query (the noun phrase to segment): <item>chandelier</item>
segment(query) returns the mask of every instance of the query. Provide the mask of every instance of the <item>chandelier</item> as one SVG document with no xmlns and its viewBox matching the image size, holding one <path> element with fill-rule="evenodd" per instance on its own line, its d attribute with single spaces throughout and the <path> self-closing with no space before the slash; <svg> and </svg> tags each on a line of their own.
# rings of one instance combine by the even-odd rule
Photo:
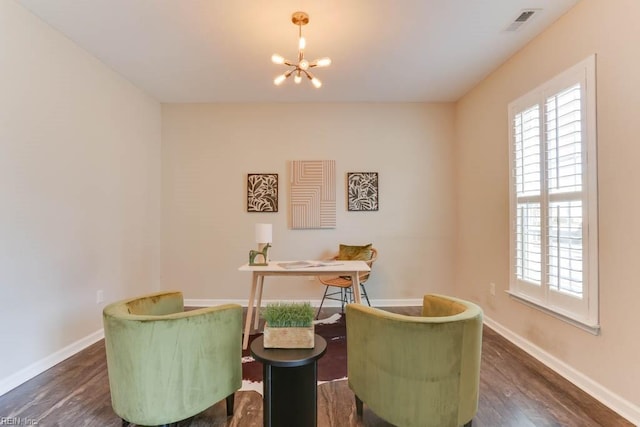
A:
<svg viewBox="0 0 640 427">
<path fill-rule="evenodd" d="M 290 61 L 278 54 L 273 54 L 271 58 L 273 63 L 280 64 L 290 67 L 286 72 L 278 76 L 274 80 L 274 84 L 279 85 L 290 76 L 294 74 L 294 82 L 298 85 L 301 81 L 303 75 L 307 77 L 316 88 L 320 88 L 323 83 L 308 70 L 314 67 L 325 67 L 331 65 L 331 59 L 327 57 L 311 61 L 304 58 L 304 50 L 306 46 L 306 41 L 302 34 L 301 30 L 302 26 L 309 23 L 309 17 L 307 13 L 298 11 L 292 14 L 292 23 L 299 27 L 298 57 L 297 62 Z"/>
</svg>

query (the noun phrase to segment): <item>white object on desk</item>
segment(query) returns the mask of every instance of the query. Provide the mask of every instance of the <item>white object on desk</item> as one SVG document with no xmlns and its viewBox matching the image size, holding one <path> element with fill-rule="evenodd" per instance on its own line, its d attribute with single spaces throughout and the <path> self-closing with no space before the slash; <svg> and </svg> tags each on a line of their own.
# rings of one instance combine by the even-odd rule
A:
<svg viewBox="0 0 640 427">
<path fill-rule="evenodd" d="M 341 263 L 334 261 L 290 261 L 288 262 L 279 262 L 278 265 L 279 266 L 286 269 L 308 268 L 313 267 L 320 267 L 340 265 Z"/>
</svg>

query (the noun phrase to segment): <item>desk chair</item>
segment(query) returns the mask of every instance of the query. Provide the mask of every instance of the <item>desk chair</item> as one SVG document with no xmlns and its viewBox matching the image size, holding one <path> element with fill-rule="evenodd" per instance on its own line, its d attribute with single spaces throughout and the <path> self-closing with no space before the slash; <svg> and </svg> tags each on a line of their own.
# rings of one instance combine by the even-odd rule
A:
<svg viewBox="0 0 640 427">
<path fill-rule="evenodd" d="M 316 319 L 318 319 L 323 303 L 327 298 L 341 302 L 341 311 L 343 314 L 345 305 L 353 301 L 352 278 L 348 276 L 331 277 L 323 276 L 317 276 L 318 280 L 326 287 L 322 300 L 316 315 Z M 361 260 L 366 262 L 371 269 L 377 258 L 378 251 L 370 245 L 358 246 L 340 245 L 340 249 L 338 254 L 331 259 L 335 260 Z M 359 274 L 361 292 L 370 307 L 371 305 L 364 285 L 370 276 L 370 272 L 364 272 Z M 338 289 L 329 292 L 331 287 Z"/>
</svg>

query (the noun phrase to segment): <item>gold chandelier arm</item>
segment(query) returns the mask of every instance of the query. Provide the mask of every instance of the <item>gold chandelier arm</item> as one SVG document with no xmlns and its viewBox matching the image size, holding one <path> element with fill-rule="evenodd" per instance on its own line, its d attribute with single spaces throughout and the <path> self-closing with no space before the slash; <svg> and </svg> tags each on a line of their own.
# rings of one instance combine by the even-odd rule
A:
<svg viewBox="0 0 640 427">
<path fill-rule="evenodd" d="M 290 60 L 285 58 L 278 54 L 273 54 L 271 58 L 272 62 L 276 64 L 283 64 L 287 66 L 297 66 Z"/>
<path fill-rule="evenodd" d="M 311 82 L 315 88 L 319 89 L 322 85 L 322 82 L 314 76 L 311 73 L 304 70 L 302 70 L 305 74 L 310 81 L 311 79 Z"/>
</svg>

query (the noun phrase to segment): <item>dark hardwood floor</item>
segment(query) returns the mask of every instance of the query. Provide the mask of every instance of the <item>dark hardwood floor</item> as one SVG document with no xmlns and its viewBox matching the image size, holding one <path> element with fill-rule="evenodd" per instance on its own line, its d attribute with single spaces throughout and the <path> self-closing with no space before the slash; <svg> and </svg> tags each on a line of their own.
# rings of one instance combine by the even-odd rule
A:
<svg viewBox="0 0 640 427">
<path fill-rule="evenodd" d="M 633 425 L 507 341 L 489 328 L 484 327 L 479 410 L 473 421 L 474 427 L 574 426 L 578 427 L 599 426 L 613 427 Z M 0 398 L 0 419 L 4 424 L 72 427 L 81 426 L 117 427 L 122 423 L 111 407 L 103 339 L 1 397 Z M 384 427 L 391 426 L 367 409 L 366 405 L 363 419 L 356 418 L 353 394 L 344 380 L 320 385 L 318 389 L 318 426 L 368 426 Z M 237 392 L 234 416 L 227 419 L 223 400 L 197 416 L 181 422 L 179 426 L 218 426 L 239 427 L 262 426 L 262 397 L 255 392 Z M 418 314 L 419 307 L 396 308 L 388 310 L 408 314 Z M 322 317 L 335 313 L 336 309 L 323 309 Z"/>
</svg>

